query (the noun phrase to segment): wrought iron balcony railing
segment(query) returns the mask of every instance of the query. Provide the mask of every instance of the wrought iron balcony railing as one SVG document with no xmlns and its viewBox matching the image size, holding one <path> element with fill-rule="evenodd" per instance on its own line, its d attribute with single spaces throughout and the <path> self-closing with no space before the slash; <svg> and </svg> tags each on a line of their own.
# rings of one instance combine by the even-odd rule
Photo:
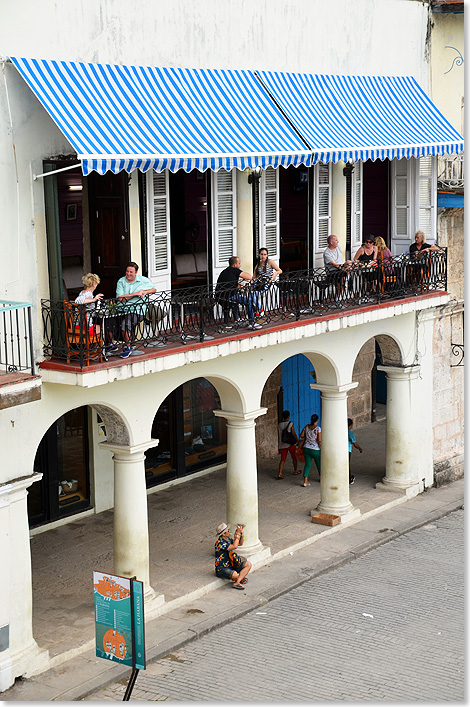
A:
<svg viewBox="0 0 470 707">
<path fill-rule="evenodd" d="M 124 303 L 113 299 L 86 306 L 69 302 L 42 300 L 45 356 L 77 364 L 80 368 L 122 353 L 127 349 L 134 355 L 171 344 L 205 341 L 229 335 L 234 336 L 262 329 L 272 325 L 309 319 L 341 312 L 347 313 L 356 308 L 419 295 L 426 292 L 447 290 L 447 254 L 445 249 L 424 252 L 415 257 L 403 255 L 383 264 L 339 269 L 333 272 L 320 269 L 282 274 L 272 283 L 262 278 L 231 291 L 202 286 L 158 293 L 149 297 Z"/>
<path fill-rule="evenodd" d="M 28 303 L 22 303 L 0 300 L 0 376 L 14 372 L 27 372 L 34 375 L 34 359 L 32 345 L 32 322 L 31 315 L 32 305 Z"/>
<path fill-rule="evenodd" d="M 438 188 L 446 190 L 464 189 L 464 154 L 461 153 L 457 155 L 448 156 L 439 158 Z"/>
</svg>

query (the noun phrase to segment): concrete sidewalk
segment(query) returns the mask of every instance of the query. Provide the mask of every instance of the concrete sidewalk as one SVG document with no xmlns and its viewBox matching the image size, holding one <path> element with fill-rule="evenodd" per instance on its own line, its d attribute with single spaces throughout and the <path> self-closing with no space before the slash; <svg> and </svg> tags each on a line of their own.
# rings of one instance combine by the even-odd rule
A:
<svg viewBox="0 0 470 707">
<path fill-rule="evenodd" d="M 464 483 L 463 478 L 439 489 L 431 489 L 419 496 L 385 510 L 363 517 L 349 526 L 338 526 L 316 542 L 278 560 L 273 560 L 250 575 L 245 593 L 231 591 L 231 586 L 227 583 L 218 589 L 149 622 L 146 627 L 147 661 L 150 662 L 172 653 L 191 641 L 237 618 L 313 578 L 351 561 L 372 549 L 415 528 L 431 522 L 463 506 Z M 96 658 L 93 648 L 71 660 L 28 680 L 19 681 L 1 696 L 3 700 L 22 701 L 76 701 L 109 684 L 129 677 L 129 670 Z"/>
</svg>

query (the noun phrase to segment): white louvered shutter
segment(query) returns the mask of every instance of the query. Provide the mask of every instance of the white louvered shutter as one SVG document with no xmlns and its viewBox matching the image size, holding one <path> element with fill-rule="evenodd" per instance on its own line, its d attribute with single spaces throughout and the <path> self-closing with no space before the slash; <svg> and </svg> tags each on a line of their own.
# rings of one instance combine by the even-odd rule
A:
<svg viewBox="0 0 470 707">
<path fill-rule="evenodd" d="M 437 192 L 436 169 L 436 160 L 432 155 L 418 159 L 418 195 L 417 226 L 416 230 L 420 230 L 424 232 L 427 242 L 432 244 L 435 240 L 436 228 L 436 204 Z"/>
<path fill-rule="evenodd" d="M 411 199 L 410 199 L 412 176 L 412 169 L 411 160 L 403 159 L 393 159 L 391 165 L 392 191 L 391 226 L 391 250 L 393 255 L 397 255 L 408 251 L 411 236 L 412 222 L 410 205 Z"/>
<path fill-rule="evenodd" d="M 354 169 L 352 173 L 351 192 L 351 256 L 353 257 L 362 243 L 363 237 L 363 209 L 362 205 L 363 201 L 363 164 L 361 160 L 354 164 Z"/>
<path fill-rule="evenodd" d="M 170 240 L 168 170 L 158 173 L 153 171 L 147 173 L 146 181 L 147 187 L 148 221 L 148 247 L 149 277 L 156 286 L 157 291 L 171 290 L 171 263 Z"/>
<path fill-rule="evenodd" d="M 261 188 L 260 205 L 260 236 L 259 247 L 266 247 L 270 258 L 279 264 L 280 254 L 279 191 L 279 170 L 269 166 L 262 174 L 260 188 Z"/>
<path fill-rule="evenodd" d="M 212 213 L 213 237 L 213 282 L 216 283 L 219 273 L 228 266 L 228 261 L 230 257 L 237 254 L 236 223 L 236 171 L 221 170 L 212 174 L 213 215 Z"/>
<path fill-rule="evenodd" d="M 314 237 L 315 267 L 323 267 L 323 253 L 328 244 L 327 239 L 331 232 L 331 163 L 327 164 L 319 164 L 315 166 L 315 185 L 314 202 L 315 206 Z"/>
</svg>

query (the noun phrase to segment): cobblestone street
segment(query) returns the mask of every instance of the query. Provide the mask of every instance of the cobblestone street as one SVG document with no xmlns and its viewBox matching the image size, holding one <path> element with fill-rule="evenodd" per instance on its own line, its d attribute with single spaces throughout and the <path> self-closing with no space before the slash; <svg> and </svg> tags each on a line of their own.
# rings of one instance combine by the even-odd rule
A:
<svg viewBox="0 0 470 707">
<path fill-rule="evenodd" d="M 185 700 L 248 701 L 353 700 L 452 701 L 464 699 L 464 511 L 460 510 L 397 538 L 351 563 L 308 582 L 266 605 L 188 645 L 183 649 L 151 664 L 139 673 L 131 700 Z M 90 695 L 87 700 L 121 700 L 126 684 L 126 679 Z"/>
</svg>

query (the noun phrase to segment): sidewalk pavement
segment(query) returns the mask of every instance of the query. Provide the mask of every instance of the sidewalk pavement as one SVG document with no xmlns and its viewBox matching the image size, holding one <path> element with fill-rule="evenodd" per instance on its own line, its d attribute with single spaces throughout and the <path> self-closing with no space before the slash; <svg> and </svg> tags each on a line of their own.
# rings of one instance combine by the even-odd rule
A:
<svg viewBox="0 0 470 707">
<path fill-rule="evenodd" d="M 369 551 L 401 535 L 444 516 L 464 505 L 464 480 L 460 479 L 439 489 L 431 488 L 411 499 L 381 491 L 381 503 L 366 510 L 361 506 L 362 515 L 346 524 L 320 530 L 313 524 L 307 525 L 305 514 L 302 518 L 305 530 L 304 540 L 275 550 L 263 566 L 257 567 L 251 572 L 245 592 L 232 592 L 230 583 L 212 578 L 211 587 L 205 586 L 205 591 L 194 591 L 177 601 L 169 602 L 174 608 L 148 621 L 146 625 L 146 646 L 148 663 L 173 653 L 188 643 L 219 627 L 231 622 L 250 611 L 310 580 L 354 560 Z M 26 680 L 20 680 L 0 697 L 4 700 L 21 701 L 80 700 L 111 683 L 129 678 L 130 670 L 95 657 L 94 642 L 92 639 L 84 651 L 46 672 Z M 197 539 L 201 533 L 201 510 L 206 516 L 206 509 L 199 506 L 197 510 Z M 296 485 L 299 477 L 287 477 Z M 375 496 L 369 485 L 369 496 Z M 187 573 L 188 584 L 191 588 L 190 577 Z M 277 527 L 275 518 L 270 524 Z M 214 480 L 212 476 L 202 478 Z M 282 481 L 274 482 L 281 486 Z"/>
</svg>

